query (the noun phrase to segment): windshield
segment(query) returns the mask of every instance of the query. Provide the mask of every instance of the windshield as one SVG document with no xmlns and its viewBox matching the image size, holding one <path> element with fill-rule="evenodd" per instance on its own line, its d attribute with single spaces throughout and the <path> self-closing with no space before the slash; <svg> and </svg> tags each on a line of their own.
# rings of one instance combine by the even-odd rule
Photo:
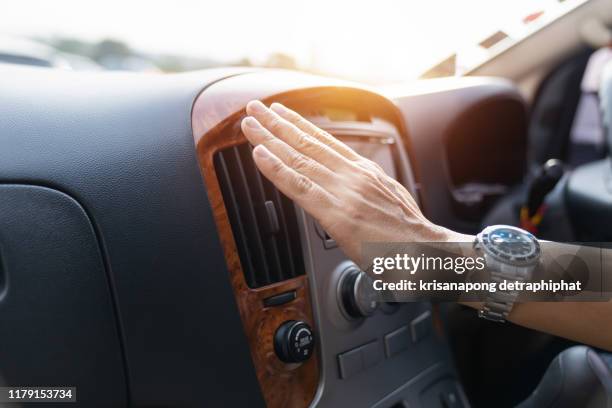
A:
<svg viewBox="0 0 612 408">
<path fill-rule="evenodd" d="M 116 69 L 137 71 L 172 72 L 232 65 L 263 66 L 296 69 L 377 84 L 392 83 L 416 78 L 461 74 L 586 0 L 501 0 L 353 1 L 311 0 L 307 2 L 234 0 L 204 1 L 200 0 L 146 1 L 105 0 L 101 1 L 60 0 L 48 1 L 19 0 L 4 8 L 0 16 L 0 60 L 27 58 L 39 60 L 39 65 L 51 65 L 82 69 Z"/>
</svg>

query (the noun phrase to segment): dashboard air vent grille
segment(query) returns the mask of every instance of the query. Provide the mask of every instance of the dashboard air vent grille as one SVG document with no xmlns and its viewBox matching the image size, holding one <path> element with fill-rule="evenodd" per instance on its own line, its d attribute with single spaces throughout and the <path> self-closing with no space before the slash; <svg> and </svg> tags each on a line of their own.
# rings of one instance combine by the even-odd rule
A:
<svg viewBox="0 0 612 408">
<path fill-rule="evenodd" d="M 282 194 L 266 179 L 258 171 L 252 158 L 252 147 L 247 143 L 217 152 L 214 157 L 214 164 L 234 237 L 247 284 L 252 288 L 264 286 L 289 279 L 304 274 L 304 262 L 300 242 L 296 211 L 292 201 Z"/>
</svg>

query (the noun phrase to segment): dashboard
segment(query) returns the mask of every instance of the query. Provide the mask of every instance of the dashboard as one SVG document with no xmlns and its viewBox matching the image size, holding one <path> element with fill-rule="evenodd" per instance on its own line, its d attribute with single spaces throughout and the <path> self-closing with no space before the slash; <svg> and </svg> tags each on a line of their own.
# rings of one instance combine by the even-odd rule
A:
<svg viewBox="0 0 612 408">
<path fill-rule="evenodd" d="M 257 172 L 239 124 L 248 100 L 277 101 L 287 105 L 383 167 L 420 201 L 426 214 L 438 223 L 470 230 L 478 221 L 457 207 L 456 190 L 471 182 L 508 188 L 521 177 L 509 169 L 483 174 L 464 165 L 465 144 L 497 135 L 504 149 L 482 151 L 487 157 L 473 166 L 490 167 L 496 158 L 507 164 L 522 157 L 525 110 L 517 91 L 504 81 L 464 82 L 418 93 L 399 90 L 392 96 L 356 84 L 287 71 L 223 69 L 176 75 L 85 74 L 30 68 L 4 68 L 0 81 L 0 261 L 0 336 L 9 340 L 0 349 L 0 382 L 7 384 L 73 384 L 79 389 L 79 406 L 357 406 L 386 408 L 468 406 L 453 363 L 438 309 L 427 303 L 373 304 L 368 296 L 363 275 L 319 225 Z M 32 337 L 45 346 L 32 348 Z"/>
</svg>

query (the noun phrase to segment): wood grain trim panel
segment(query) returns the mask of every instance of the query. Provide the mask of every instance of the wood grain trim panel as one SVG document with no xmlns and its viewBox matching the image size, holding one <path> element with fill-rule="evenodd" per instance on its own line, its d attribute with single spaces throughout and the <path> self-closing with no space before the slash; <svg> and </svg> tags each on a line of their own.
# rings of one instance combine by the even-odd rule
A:
<svg viewBox="0 0 612 408">
<path fill-rule="evenodd" d="M 231 105 L 226 98 L 212 100 L 201 95 L 194 106 L 192 123 L 217 123 L 212 128 L 204 127 L 205 133 L 196 136 L 198 158 L 229 271 L 229 276 L 233 289 L 249 344 L 257 377 L 265 400 L 268 407 L 308 407 L 315 396 L 319 381 L 318 347 L 310 359 L 301 364 L 287 364 L 280 361 L 276 356 L 273 345 L 273 337 L 276 330 L 285 320 L 304 320 L 314 327 L 307 275 L 255 289 L 249 288 L 246 283 L 213 162 L 213 156 L 217 151 L 246 142 L 243 136 L 237 129 L 237 125 L 244 114 L 244 106 L 251 97 L 244 95 L 245 101 L 238 110 L 228 109 Z M 286 304 L 265 308 L 262 302 L 265 298 L 288 291 L 296 291 L 296 299 Z M 196 125 L 194 125 L 194 135 L 196 135 Z"/>
<path fill-rule="evenodd" d="M 304 92 L 309 93 L 317 89 L 341 89 L 357 91 L 364 93 L 368 92 L 375 98 L 385 99 L 372 91 L 369 91 L 354 83 L 328 78 L 324 78 L 291 71 L 269 71 L 256 72 L 235 76 L 214 84 L 205 90 L 194 102 L 192 113 L 192 129 L 195 142 L 197 146 L 201 138 L 208 137 L 208 133 L 217 126 L 221 125 L 237 112 L 244 112 L 244 108 L 249 101 L 255 99 L 280 101 L 282 99 L 299 97 L 299 94 Z M 390 103 L 387 99 L 386 103 Z"/>
</svg>

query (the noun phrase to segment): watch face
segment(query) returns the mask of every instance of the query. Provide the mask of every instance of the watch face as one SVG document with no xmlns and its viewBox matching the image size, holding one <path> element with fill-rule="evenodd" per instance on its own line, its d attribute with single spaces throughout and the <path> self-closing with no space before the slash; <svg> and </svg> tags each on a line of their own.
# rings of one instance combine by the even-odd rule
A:
<svg viewBox="0 0 612 408">
<path fill-rule="evenodd" d="M 486 251 L 505 262 L 510 262 L 516 264 L 528 264 L 539 257 L 540 251 L 539 243 L 535 237 L 528 232 L 515 227 L 503 226 L 495 226 L 485 229 L 481 235 L 481 240 Z"/>
</svg>

